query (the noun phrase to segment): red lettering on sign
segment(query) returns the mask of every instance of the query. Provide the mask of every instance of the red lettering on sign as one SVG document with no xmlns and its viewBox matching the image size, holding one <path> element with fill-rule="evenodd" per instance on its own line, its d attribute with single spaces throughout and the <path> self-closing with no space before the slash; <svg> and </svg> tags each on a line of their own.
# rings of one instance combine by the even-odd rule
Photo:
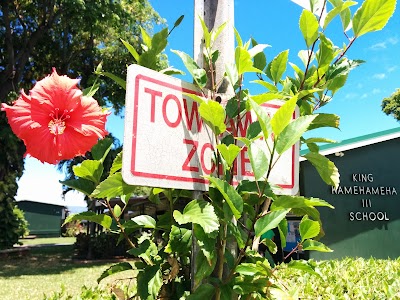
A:
<svg viewBox="0 0 400 300">
<path fill-rule="evenodd" d="M 202 147 L 201 151 L 201 155 L 200 159 L 201 165 L 203 172 L 207 175 L 211 174 L 215 169 L 215 164 L 212 164 L 211 169 L 207 169 L 206 165 L 205 164 L 205 152 L 208 148 L 209 149 L 212 151 L 214 151 L 213 145 L 210 143 L 205 143 Z"/>
<path fill-rule="evenodd" d="M 253 121 L 252 120 L 251 112 L 247 112 L 241 119 L 238 125 L 239 132 L 241 137 L 246 137 L 246 133 L 247 129 Z"/>
<path fill-rule="evenodd" d="M 182 170 L 184 171 L 199 172 L 199 168 L 195 166 L 189 166 L 190 162 L 191 162 L 192 158 L 196 152 L 198 145 L 198 141 L 189 140 L 187 139 L 183 139 L 184 144 L 191 145 L 193 146 L 188 154 L 188 156 L 185 160 L 182 166 Z"/>
<path fill-rule="evenodd" d="M 153 90 L 149 88 L 145 88 L 144 90 L 145 92 L 150 94 L 151 96 L 151 113 L 150 120 L 153 124 L 155 121 L 155 104 L 156 96 L 162 97 L 162 92 Z"/>
<path fill-rule="evenodd" d="M 182 118 L 182 109 L 179 100 L 176 96 L 172 94 L 168 94 L 164 99 L 163 103 L 162 108 L 163 117 L 165 122 L 168 126 L 173 128 L 177 127 L 180 123 Z M 177 118 L 174 122 L 170 121 L 167 116 L 167 106 L 170 101 L 171 100 L 176 103 L 176 107 L 178 111 Z"/>
<path fill-rule="evenodd" d="M 243 149 L 240 154 L 241 160 L 240 158 L 241 168 L 241 175 L 244 176 L 254 176 L 254 173 L 250 171 L 246 170 L 246 165 L 249 164 L 250 164 L 250 160 L 247 156 L 247 152 L 248 148 L 247 147 L 243 147 Z"/>
<path fill-rule="evenodd" d="M 193 131 L 192 128 L 194 118 L 196 118 L 197 132 L 201 132 L 202 126 L 202 120 L 199 115 L 198 108 L 198 106 L 196 102 L 192 102 L 191 112 L 189 117 L 189 113 L 187 101 L 186 99 L 183 99 L 184 110 L 186 118 L 187 126 L 187 128 L 191 131 Z"/>
</svg>

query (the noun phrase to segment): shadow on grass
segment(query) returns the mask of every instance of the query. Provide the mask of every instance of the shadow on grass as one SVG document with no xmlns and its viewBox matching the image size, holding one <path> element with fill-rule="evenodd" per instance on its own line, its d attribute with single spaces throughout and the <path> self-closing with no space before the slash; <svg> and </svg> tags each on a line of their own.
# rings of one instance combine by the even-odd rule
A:
<svg viewBox="0 0 400 300">
<path fill-rule="evenodd" d="M 72 259 L 74 251 L 74 245 L 64 245 L 62 246 L 56 246 L 31 248 L 27 255 L 20 257 L 12 257 L 2 258 L 0 261 L 0 277 L 13 277 L 27 275 L 41 275 L 58 274 L 85 267 L 94 266 L 109 265 L 111 261 L 94 261 L 96 262 L 81 261 Z"/>
</svg>

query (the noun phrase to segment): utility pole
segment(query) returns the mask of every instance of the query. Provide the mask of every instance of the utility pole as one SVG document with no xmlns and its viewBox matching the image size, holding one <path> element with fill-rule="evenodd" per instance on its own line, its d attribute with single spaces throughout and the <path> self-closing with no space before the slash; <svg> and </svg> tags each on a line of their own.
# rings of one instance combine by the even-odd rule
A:
<svg viewBox="0 0 400 300">
<path fill-rule="evenodd" d="M 200 18 L 203 19 L 209 31 L 217 28 L 226 22 L 227 24 L 224 29 L 218 37 L 213 46 L 214 50 L 219 50 L 219 57 L 215 66 L 215 82 L 222 82 L 217 91 L 219 94 L 232 94 L 232 89 L 224 76 L 226 64 L 234 62 L 234 53 L 235 49 L 234 42 L 234 0 L 194 0 L 194 50 L 193 57 L 199 67 L 206 68 L 203 53 L 203 30 L 201 24 Z M 194 275 L 196 272 L 196 258 L 199 250 L 194 235 L 192 241 L 192 266 L 191 270 L 192 282 L 192 292 L 197 288 L 194 283 Z M 235 256 L 237 252 L 237 246 L 235 242 L 227 245 L 228 250 Z M 193 191 L 193 199 L 202 199 L 202 191 Z"/>
<path fill-rule="evenodd" d="M 203 56 L 203 32 L 200 20 L 199 18 L 202 18 L 210 31 L 217 28 L 224 23 L 227 22 L 226 26 L 219 36 L 214 44 L 214 49 L 218 49 L 220 53 L 215 67 L 216 77 L 216 82 L 219 82 L 223 77 L 225 70 L 225 64 L 234 62 L 234 0 L 194 0 L 194 59 L 200 67 L 205 67 Z M 227 93 L 229 84 L 222 84 L 217 93 Z"/>
</svg>

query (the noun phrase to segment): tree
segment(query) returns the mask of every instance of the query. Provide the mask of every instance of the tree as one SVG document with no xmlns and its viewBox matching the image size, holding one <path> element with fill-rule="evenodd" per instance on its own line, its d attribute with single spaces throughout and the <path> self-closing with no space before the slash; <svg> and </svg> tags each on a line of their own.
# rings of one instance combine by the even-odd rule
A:
<svg viewBox="0 0 400 300">
<path fill-rule="evenodd" d="M 97 77 L 92 75 L 95 68 L 103 60 L 103 70 L 124 76 L 125 65 L 132 62 L 132 58 L 119 38 L 125 39 L 139 51 L 141 41 L 138 37 L 142 27 L 150 31 L 155 22 L 162 21 L 147 0 L 103 1 L 58 0 L 0 0 L 0 103 L 9 103 L 15 100 L 20 89 L 29 90 L 35 81 L 50 73 L 55 66 L 60 74 L 67 74 L 72 78 L 81 77 L 81 85 L 85 87 L 91 85 Z M 23 172 L 23 154 L 25 150 L 22 142 L 13 135 L 7 123 L 5 113 L 0 112 L 0 221 L 0 231 L 5 233 L 3 227 L 9 229 L 12 222 L 13 201 L 18 188 L 16 182 Z M 99 88 L 97 98 L 102 105 L 109 102 L 117 114 L 123 106 L 125 91 L 112 81 L 106 82 L 102 79 L 97 81 Z"/>
<path fill-rule="evenodd" d="M 397 89 L 395 92 L 388 97 L 383 99 L 382 102 L 382 110 L 385 114 L 390 115 L 395 118 L 395 119 L 400 121 L 400 89 Z"/>
<path fill-rule="evenodd" d="M 33 1 L 21 0 L 10 1 L 0 0 L 0 59 L 3 63 L 0 67 L 0 99 L 4 100 L 10 91 L 18 92 L 20 88 L 29 89 L 34 81 L 50 73 L 52 67 L 56 67 L 60 74 L 67 74 L 71 77 L 81 77 L 81 86 L 88 86 L 92 80 L 91 75 L 98 64 L 103 60 L 103 69 L 116 74 L 123 74 L 126 64 L 132 62 L 130 55 L 119 39 L 128 40 L 137 50 L 140 43 L 140 27 L 150 29 L 155 22 L 160 22 L 160 19 L 147 0 L 109 1 L 45 0 L 37 0 Z M 102 90 L 101 99 L 107 98 L 117 111 L 122 107 L 124 99 L 124 91 L 117 92 L 113 86 Z"/>
</svg>

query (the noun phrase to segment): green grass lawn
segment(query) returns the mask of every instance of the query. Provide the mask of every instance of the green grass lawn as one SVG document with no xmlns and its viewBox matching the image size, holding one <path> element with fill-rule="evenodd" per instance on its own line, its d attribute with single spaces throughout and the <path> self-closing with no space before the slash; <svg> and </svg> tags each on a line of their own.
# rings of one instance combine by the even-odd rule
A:
<svg viewBox="0 0 400 300">
<path fill-rule="evenodd" d="M 93 286 L 97 285 L 97 279 L 105 269 L 113 264 L 109 262 L 83 262 L 72 260 L 73 250 L 73 245 L 65 246 L 53 246 L 37 247 L 31 248 L 29 254 L 21 257 L 9 257 L 0 259 L 0 299 L 5 300 L 16 299 L 21 300 L 30 299 L 28 300 L 43 299 L 44 294 L 50 295 L 61 290 L 61 285 L 65 285 L 66 293 L 72 295 L 79 295 L 82 285 Z M 61 241 L 66 242 L 65 238 L 61 239 L 45 239 L 23 240 L 24 244 L 27 242 L 37 244 L 59 244 Z M 68 239 L 71 243 L 75 240 Z"/>
<path fill-rule="evenodd" d="M 76 238 L 74 237 L 53 237 L 51 238 L 41 238 L 27 239 L 23 239 L 19 240 L 23 245 L 24 246 L 36 245 L 47 244 L 74 244 L 76 240 Z"/>
</svg>

